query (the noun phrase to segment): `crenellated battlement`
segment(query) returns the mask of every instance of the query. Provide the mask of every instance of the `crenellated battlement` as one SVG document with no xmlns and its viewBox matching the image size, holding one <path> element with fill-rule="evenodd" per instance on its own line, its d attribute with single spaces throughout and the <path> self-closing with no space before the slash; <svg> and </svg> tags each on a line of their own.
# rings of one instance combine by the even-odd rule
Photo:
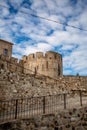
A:
<svg viewBox="0 0 87 130">
<path fill-rule="evenodd" d="M 33 53 L 26 56 L 25 54 L 20 61 L 17 58 L 13 57 L 12 56 L 12 48 L 13 44 L 3 40 L 0 40 L 0 50 L 1 48 L 0 53 L 0 68 L 8 69 L 13 72 L 18 71 L 16 72 L 21 72 L 22 74 L 22 72 L 27 74 L 28 73 L 32 73 L 36 75 L 36 74 L 40 74 L 51 77 L 58 78 L 56 77 L 61 76 L 63 75 L 62 68 L 62 55 L 56 52 L 51 51 L 45 52 L 47 53 L 39 52 Z"/>
<path fill-rule="evenodd" d="M 48 51 L 45 55 L 46 58 L 49 59 L 60 59 L 62 56 L 58 53 L 52 51 Z"/>
<path fill-rule="evenodd" d="M 12 63 L 17 64 L 18 62 L 18 58 L 6 56 L 2 54 L 1 53 L 0 58 L 3 62 L 4 60 Z"/>
<path fill-rule="evenodd" d="M 0 69 L 7 69 L 13 72 L 18 71 L 16 72 L 21 72 L 22 74 L 23 70 L 23 60 L 18 61 L 18 59 L 14 57 L 4 56 L 6 55 L 1 54 L 0 57 Z"/>
<path fill-rule="evenodd" d="M 45 54 L 42 52 L 36 52 L 34 55 L 34 53 L 27 55 L 29 56 L 24 55 L 22 58 L 22 60 L 26 61 L 29 60 L 35 60 L 39 58 L 40 60 L 40 58 L 51 59 L 55 59 L 53 60 L 57 59 L 55 60 L 60 59 L 61 59 L 62 55 L 61 57 L 61 54 L 51 51 L 46 52 Z"/>
<path fill-rule="evenodd" d="M 46 52 L 45 54 L 42 52 L 37 52 L 34 54 L 35 53 L 31 54 L 30 54 L 27 56 L 23 56 L 22 59 L 24 62 L 24 68 L 31 70 L 35 73 L 39 73 L 47 76 L 54 77 L 62 76 L 63 72 L 62 74 L 62 58 L 61 54 L 51 51 Z M 24 73 L 30 73 L 30 70 L 29 72 L 25 70 L 24 69 Z"/>
</svg>

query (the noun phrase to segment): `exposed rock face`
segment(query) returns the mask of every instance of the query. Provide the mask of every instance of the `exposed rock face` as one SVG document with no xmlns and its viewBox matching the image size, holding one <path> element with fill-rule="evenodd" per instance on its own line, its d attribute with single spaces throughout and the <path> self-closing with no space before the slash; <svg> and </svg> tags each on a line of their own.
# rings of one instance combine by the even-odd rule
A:
<svg viewBox="0 0 87 130">
<path fill-rule="evenodd" d="M 19 120 L 11 122 L 5 123 L 1 125 L 0 126 L 0 130 L 81 130 L 79 129 L 83 130 L 87 130 L 87 107 L 83 107 L 85 108 L 75 109 L 75 108 L 73 109 L 61 112 L 58 112 L 54 114 L 44 115 L 36 117 L 35 117 L 28 119 Z"/>
<path fill-rule="evenodd" d="M 70 76 L 60 77 L 57 79 L 53 79 L 48 77 L 42 76 L 36 76 L 29 74 L 25 74 L 14 72 L 10 72 L 9 70 L 5 70 L 1 69 L 0 72 L 0 100 L 7 99 L 17 98 L 30 97 L 51 95 L 58 94 L 64 92 L 68 92 L 75 89 L 86 90 L 87 90 L 86 81 L 87 83 L 87 77 L 77 76 Z"/>
</svg>

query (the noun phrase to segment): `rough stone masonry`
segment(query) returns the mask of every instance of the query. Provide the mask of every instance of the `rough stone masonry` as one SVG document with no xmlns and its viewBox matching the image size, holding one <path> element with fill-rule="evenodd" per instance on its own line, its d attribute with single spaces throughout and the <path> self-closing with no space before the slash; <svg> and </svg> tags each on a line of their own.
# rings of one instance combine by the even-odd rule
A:
<svg viewBox="0 0 87 130">
<path fill-rule="evenodd" d="M 12 57 L 12 45 L 14 44 L 4 41 L 5 40 L 0 40 L 0 101 L 12 99 L 17 98 L 30 97 L 43 96 L 50 95 L 54 95 L 65 92 L 69 92 L 72 90 L 87 90 L 87 76 L 63 76 L 62 67 L 62 57 L 61 55 L 54 52 L 47 52 L 44 56 L 42 52 L 35 53 L 37 54 L 32 54 L 28 56 L 23 56 L 22 60 L 18 61 L 18 59 L 14 57 Z M 51 115 L 35 117 L 31 119 L 20 120 L 10 123 L 9 122 L 0 126 L 0 130 L 81 130 L 86 130 L 87 128 L 87 108 L 84 108 L 80 109 L 75 109 L 60 113 L 58 113 Z"/>
<path fill-rule="evenodd" d="M 31 54 L 28 56 L 23 56 L 22 60 L 18 61 L 18 59 L 14 57 L 12 57 L 12 48 L 13 44 L 9 42 L 2 40 L 0 40 L 0 82 L 0 100 L 5 99 L 17 98 L 27 97 L 40 96 L 57 94 L 61 93 L 65 91 L 69 91 L 77 89 L 78 90 L 87 90 L 87 76 L 63 76 L 62 69 L 62 57 L 60 54 L 53 52 L 47 52 L 44 56 L 42 52 L 37 52 L 35 56 L 35 54 Z"/>
<path fill-rule="evenodd" d="M 29 119 L 23 119 L 5 123 L 1 125 L 0 126 L 0 130 L 87 130 L 87 107 L 83 107 L 85 108 L 77 108 L 79 109 L 74 108 L 69 110 L 64 110 L 66 111 L 59 112 L 52 114 L 36 116 Z"/>
<path fill-rule="evenodd" d="M 14 72 L 16 71 L 20 71 L 22 74 L 22 72 L 26 74 L 30 73 L 33 74 L 39 74 L 51 77 L 54 78 L 52 77 L 58 78 L 58 76 L 62 76 L 63 75 L 62 68 L 62 58 L 61 54 L 54 52 L 50 51 L 45 54 L 42 53 L 44 52 L 38 52 L 35 54 L 30 54 L 27 56 L 23 56 L 21 60 L 18 63 L 18 59 L 14 57 L 12 57 L 12 48 L 13 44 L 9 42 L 2 40 L 0 40 L 0 59 L 1 57 L 0 62 L 0 68 L 5 68 L 9 69 Z"/>
</svg>

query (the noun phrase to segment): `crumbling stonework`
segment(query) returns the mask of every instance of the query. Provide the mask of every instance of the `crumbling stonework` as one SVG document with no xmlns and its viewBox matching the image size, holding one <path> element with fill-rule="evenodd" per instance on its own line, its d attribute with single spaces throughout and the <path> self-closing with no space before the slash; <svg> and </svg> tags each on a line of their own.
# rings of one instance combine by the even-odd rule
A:
<svg viewBox="0 0 87 130">
<path fill-rule="evenodd" d="M 7 71 L 2 69 L 0 71 L 0 100 L 11 99 L 15 98 L 32 97 L 39 96 L 54 95 L 65 92 L 70 92 L 72 90 L 87 90 L 87 76 L 73 76 L 69 77 L 67 76 L 59 77 L 58 79 L 54 79 L 46 76 L 40 76 L 42 75 L 35 76 L 32 74 L 26 74 L 26 75 L 22 73 L 12 72 L 8 70 Z"/>
<path fill-rule="evenodd" d="M 23 61 L 22 60 L 18 61 L 18 59 L 13 57 L 6 56 L 2 54 L 0 56 L 0 69 L 3 69 L 7 71 L 8 70 L 12 72 L 18 72 L 23 73 Z"/>
<path fill-rule="evenodd" d="M 0 56 L 0 101 L 20 98 L 22 99 L 26 97 L 30 97 L 47 96 L 59 94 L 64 92 L 69 92 L 73 90 L 87 90 L 87 76 L 63 76 L 62 71 L 62 58 L 60 54 L 53 52 L 47 52 L 44 56 L 42 52 L 37 52 L 36 55 L 32 54 L 28 56 L 23 56 L 22 60 L 18 61 L 18 59 L 13 57 L 12 56 L 12 48 L 8 49 L 10 48 L 8 46 L 12 47 L 11 43 L 10 45 L 2 42 L 5 42 L 0 40 L 0 42 L 4 44 L 2 48 L 2 44 L 0 45 L 0 49 L 3 50 L 3 48 L 6 49 L 4 55 L 2 50 Z M 76 109 L 70 110 L 65 112 L 48 115 L 45 116 L 45 115 L 37 117 L 31 118 L 33 119 L 18 120 L 12 123 L 7 123 L 3 125 L 0 125 L 0 130 L 79 130 L 83 130 L 87 129 L 87 108 L 86 108 L 78 110 Z M 0 107 L 0 111 L 1 111 L 5 108 Z M 87 93 L 84 93 L 84 96 L 87 97 Z M 7 44 L 6 48 L 3 47 Z M 14 106 L 12 103 L 12 107 L 14 108 Z M 70 95 L 71 97 L 74 95 Z M 25 101 L 25 105 L 27 105 L 26 103 Z M 10 107 L 11 103 L 9 106 Z"/>
<path fill-rule="evenodd" d="M 77 89 L 78 90 L 87 90 L 87 76 L 63 76 L 62 73 L 62 58 L 60 54 L 53 52 L 47 52 L 44 56 L 42 52 L 37 52 L 35 56 L 35 54 L 31 54 L 28 56 L 23 56 L 22 60 L 18 61 L 18 59 L 11 56 L 11 50 L 8 49 L 8 51 L 10 51 L 9 55 L 10 56 L 1 54 L 0 57 L 0 100 L 4 99 L 8 99 L 20 97 L 20 98 L 25 97 L 31 97 L 48 95 L 52 95 L 60 93 Z M 3 45 L 5 46 L 5 44 L 7 45 L 11 43 L 4 43 Z M 3 41 L 1 40 L 0 40 L 1 43 Z M 10 46 L 12 47 L 12 43 Z"/>
<path fill-rule="evenodd" d="M 35 54 L 29 54 L 28 56 L 24 56 L 21 58 L 23 59 L 18 62 L 18 59 L 13 57 L 12 56 L 12 46 L 13 44 L 3 40 L 0 40 L 0 68 L 5 68 L 10 70 L 14 72 L 16 71 L 20 71 L 22 74 L 22 72 L 26 74 L 30 73 L 33 74 L 41 74 L 43 75 L 58 78 L 56 77 L 61 76 L 63 75 L 62 68 L 62 58 L 61 54 L 54 52 L 51 51 L 47 52 L 44 56 L 43 52 L 38 52 Z"/>
<path fill-rule="evenodd" d="M 0 125 L 0 130 L 87 130 L 87 107 L 83 107 L 85 108 L 74 109 L 76 108 L 68 110 L 63 111 L 65 110 L 63 110 L 62 112 L 53 113 L 55 114 L 43 115 L 41 117 L 41 115 L 37 117 L 35 117 L 28 119 L 19 120 L 11 122 L 3 123 L 5 124 Z"/>
<path fill-rule="evenodd" d="M 0 69 L 10 70 L 12 72 L 18 72 L 22 73 L 23 71 L 23 61 L 22 60 L 18 61 L 18 59 L 14 57 L 12 57 L 12 48 L 13 44 L 9 42 L 2 40 L 0 40 Z"/>
</svg>

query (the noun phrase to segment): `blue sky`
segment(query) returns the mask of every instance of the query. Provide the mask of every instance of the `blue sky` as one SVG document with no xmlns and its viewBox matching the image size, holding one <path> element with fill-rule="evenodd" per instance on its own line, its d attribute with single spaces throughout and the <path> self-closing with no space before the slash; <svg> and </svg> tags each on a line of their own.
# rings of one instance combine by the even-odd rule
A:
<svg viewBox="0 0 87 130">
<path fill-rule="evenodd" d="M 27 55 L 31 53 L 34 53 L 38 51 L 43 51 L 45 54 L 45 52 L 50 50 L 58 52 L 62 54 L 63 58 L 63 74 L 66 75 L 75 75 L 78 73 L 81 75 L 87 75 L 87 31 L 83 31 L 60 24 L 42 19 L 38 17 L 34 17 L 30 14 L 38 15 L 42 17 L 46 18 L 66 24 L 72 25 L 87 30 L 87 0 L 0 0 L 0 5 L 4 6 L 0 6 L 0 38 L 11 42 L 14 43 L 13 52 L 13 56 L 18 58 L 20 59 L 23 55 Z"/>
</svg>

